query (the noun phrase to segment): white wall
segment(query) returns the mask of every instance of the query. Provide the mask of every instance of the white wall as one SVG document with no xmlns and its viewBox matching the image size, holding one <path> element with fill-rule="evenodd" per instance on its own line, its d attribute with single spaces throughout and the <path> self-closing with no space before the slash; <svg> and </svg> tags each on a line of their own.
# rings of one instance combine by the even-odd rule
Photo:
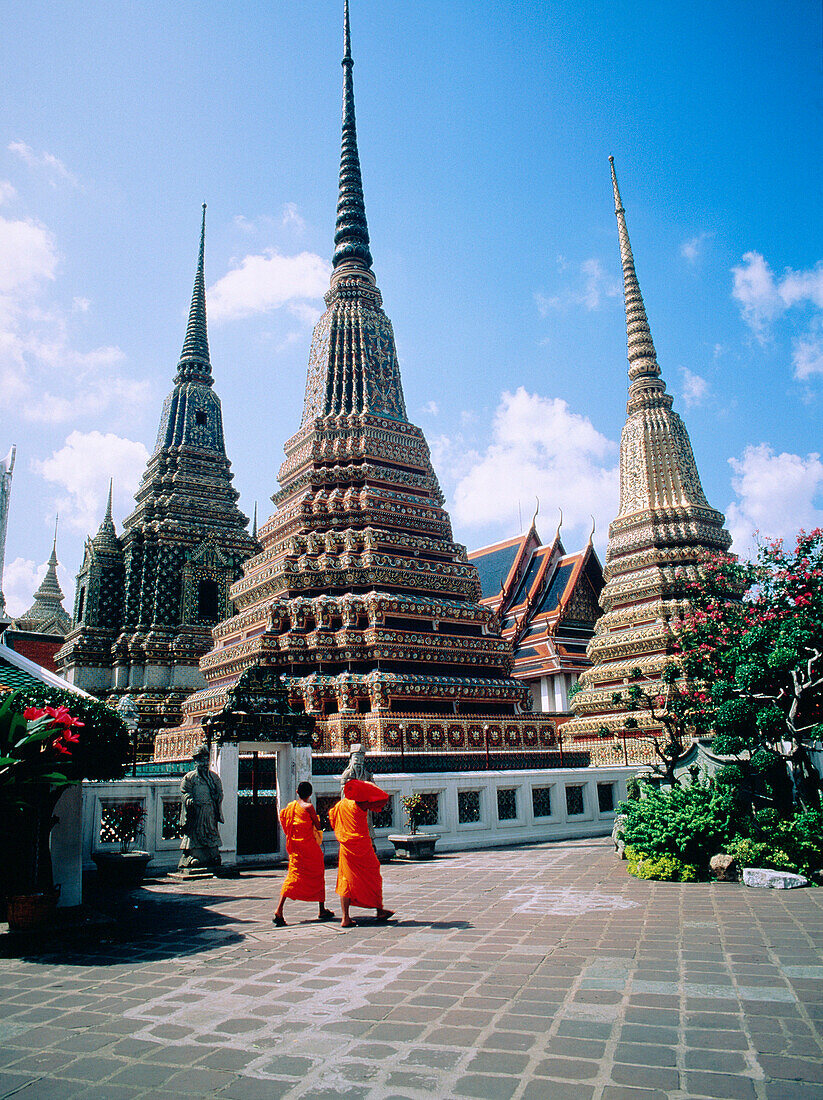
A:
<svg viewBox="0 0 823 1100">
<path fill-rule="evenodd" d="M 630 767 L 614 767 L 546 770 L 494 771 L 375 775 L 375 782 L 393 796 L 394 821 L 393 827 L 375 830 L 380 852 L 392 851 L 387 835 L 407 831 L 400 798 L 416 793 L 437 793 L 439 797 L 439 824 L 420 830 L 440 834 L 437 851 L 455 851 L 561 839 L 608 835 L 612 829 L 617 803 L 626 797 L 626 781 L 638 771 L 635 765 Z M 480 823 L 462 825 L 458 819 L 458 794 L 460 790 L 480 792 Z M 514 790 L 517 816 L 512 820 L 499 820 L 497 792 L 500 788 Z M 533 808 L 533 789 L 550 787 L 551 815 L 536 818 Z M 339 794 L 339 776 L 316 777 L 312 778 L 315 795 Z M 565 790 L 567 786 L 583 787 L 583 814 L 568 814 Z M 613 784 L 613 811 L 599 811 L 597 783 Z M 323 848 L 328 852 L 334 848 L 333 834 L 327 832 Z"/>
<path fill-rule="evenodd" d="M 375 781 L 393 797 L 394 822 L 392 827 L 375 830 L 380 854 L 388 854 L 393 850 L 387 835 L 407 831 L 400 798 L 415 793 L 438 793 L 439 817 L 437 825 L 421 830 L 440 834 L 437 851 L 452 851 L 503 846 L 513 844 L 608 835 L 613 827 L 614 811 L 600 811 L 597 784 L 613 784 L 613 806 L 626 797 L 626 781 L 638 771 L 636 766 L 573 769 L 428 773 L 375 776 Z M 153 853 L 149 874 L 175 869 L 179 860 L 179 839 L 162 840 L 163 802 L 179 802 L 179 776 L 83 783 L 83 868 L 93 868 L 92 851 L 116 851 L 118 846 L 99 842 L 102 807 L 106 800 L 143 800 L 146 811 L 145 840 L 136 845 Z M 480 821 L 469 825 L 458 820 L 458 791 L 478 791 L 480 795 Z M 515 790 L 516 818 L 509 820 L 499 820 L 497 791 L 501 789 Z M 339 795 L 339 776 L 316 776 L 312 778 L 315 795 Z M 551 815 L 543 817 L 534 816 L 533 790 L 550 788 Z M 568 813 L 566 787 L 582 787 L 583 814 Z M 327 854 L 335 853 L 334 833 L 327 832 L 323 846 Z M 259 863 L 261 857 L 237 857 L 238 865 Z M 294 798 L 294 792 L 287 790 L 283 802 Z"/>
</svg>

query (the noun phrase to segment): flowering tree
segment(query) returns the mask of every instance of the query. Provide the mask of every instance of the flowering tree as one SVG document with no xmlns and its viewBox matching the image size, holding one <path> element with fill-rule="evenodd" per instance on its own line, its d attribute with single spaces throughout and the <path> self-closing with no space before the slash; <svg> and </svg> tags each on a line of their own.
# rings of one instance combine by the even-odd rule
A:
<svg viewBox="0 0 823 1100">
<path fill-rule="evenodd" d="M 808 753 L 811 746 L 823 737 L 823 529 L 799 533 L 794 548 L 786 549 L 780 540 L 761 545 L 753 563 L 742 563 L 727 553 L 710 557 L 702 565 L 703 580 L 691 586 L 692 613 L 679 625 L 676 655 L 688 685 L 678 705 L 698 732 L 715 733 L 714 750 L 737 757 L 754 793 L 756 773 L 765 774 L 778 760 L 789 764 L 795 801 L 806 807 L 820 807 L 823 785 Z"/>
</svg>

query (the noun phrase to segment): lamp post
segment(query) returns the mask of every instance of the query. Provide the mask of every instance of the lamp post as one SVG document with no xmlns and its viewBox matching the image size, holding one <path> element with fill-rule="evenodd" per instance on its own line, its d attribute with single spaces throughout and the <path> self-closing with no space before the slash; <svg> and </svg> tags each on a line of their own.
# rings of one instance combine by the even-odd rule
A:
<svg viewBox="0 0 823 1100">
<path fill-rule="evenodd" d="M 486 770 L 490 769 L 489 749 L 488 734 L 489 728 L 488 724 L 484 724 L 483 726 L 485 749 L 485 756 Z"/>
<path fill-rule="evenodd" d="M 398 729 L 399 729 L 400 739 L 401 767 L 405 771 L 405 750 L 404 741 L 405 727 L 403 723 L 400 723 Z"/>
<path fill-rule="evenodd" d="M 136 769 L 138 746 L 138 738 L 137 734 L 139 719 L 139 711 L 132 695 L 127 693 L 120 700 L 115 709 L 128 729 L 132 743 L 132 775 L 136 776 Z"/>
</svg>

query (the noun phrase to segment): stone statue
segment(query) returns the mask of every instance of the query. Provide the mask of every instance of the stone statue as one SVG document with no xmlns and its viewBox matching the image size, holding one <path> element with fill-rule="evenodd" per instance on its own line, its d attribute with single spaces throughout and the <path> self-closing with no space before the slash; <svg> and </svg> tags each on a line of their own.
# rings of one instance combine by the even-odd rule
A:
<svg viewBox="0 0 823 1100">
<path fill-rule="evenodd" d="M 374 776 L 367 767 L 365 762 L 366 752 L 360 744 L 351 744 L 350 749 L 350 759 L 340 778 L 340 785 L 341 799 L 344 795 L 344 788 L 347 781 L 354 778 L 373 783 Z M 373 846 L 375 844 L 375 837 L 373 823 L 373 812 L 368 810 L 367 815 L 369 831 Z"/>
<path fill-rule="evenodd" d="M 219 776 L 208 768 L 209 752 L 205 746 L 201 746 L 192 755 L 192 760 L 195 765 L 182 779 L 180 789 L 182 798 L 180 823 L 184 835 L 181 844 L 182 853 L 177 869 L 185 874 L 200 873 L 218 868 L 221 863 L 218 823 L 224 820 L 221 810 L 223 795 L 222 785 Z"/>
<path fill-rule="evenodd" d="M 373 774 L 367 769 L 365 759 L 366 753 L 360 744 L 352 744 L 350 747 L 350 759 L 340 779 L 341 798 L 346 781 L 354 778 L 370 782 L 373 782 Z"/>
</svg>

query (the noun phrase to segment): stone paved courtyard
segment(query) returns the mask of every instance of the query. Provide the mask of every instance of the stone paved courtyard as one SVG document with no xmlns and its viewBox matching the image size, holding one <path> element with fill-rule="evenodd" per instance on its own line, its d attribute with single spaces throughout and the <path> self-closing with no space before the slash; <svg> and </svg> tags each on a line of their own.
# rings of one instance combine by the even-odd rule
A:
<svg viewBox="0 0 823 1100">
<path fill-rule="evenodd" d="M 397 910 L 397 923 L 382 927 L 366 921 L 354 930 L 309 921 L 314 906 L 287 904 L 288 928 L 275 930 L 269 921 L 283 872 L 269 871 L 187 885 L 158 880 L 125 901 L 116 940 L 105 931 L 62 952 L 1 960 L 0 1095 L 33 1099 L 216 1096 L 228 1100 L 442 1098 L 621 1100 L 698 1097 L 785 1100 L 823 1097 L 823 889 L 760 892 L 739 886 L 648 883 L 630 879 L 605 840 L 596 840 L 444 856 L 429 864 L 385 866 L 386 903 Z"/>
</svg>

